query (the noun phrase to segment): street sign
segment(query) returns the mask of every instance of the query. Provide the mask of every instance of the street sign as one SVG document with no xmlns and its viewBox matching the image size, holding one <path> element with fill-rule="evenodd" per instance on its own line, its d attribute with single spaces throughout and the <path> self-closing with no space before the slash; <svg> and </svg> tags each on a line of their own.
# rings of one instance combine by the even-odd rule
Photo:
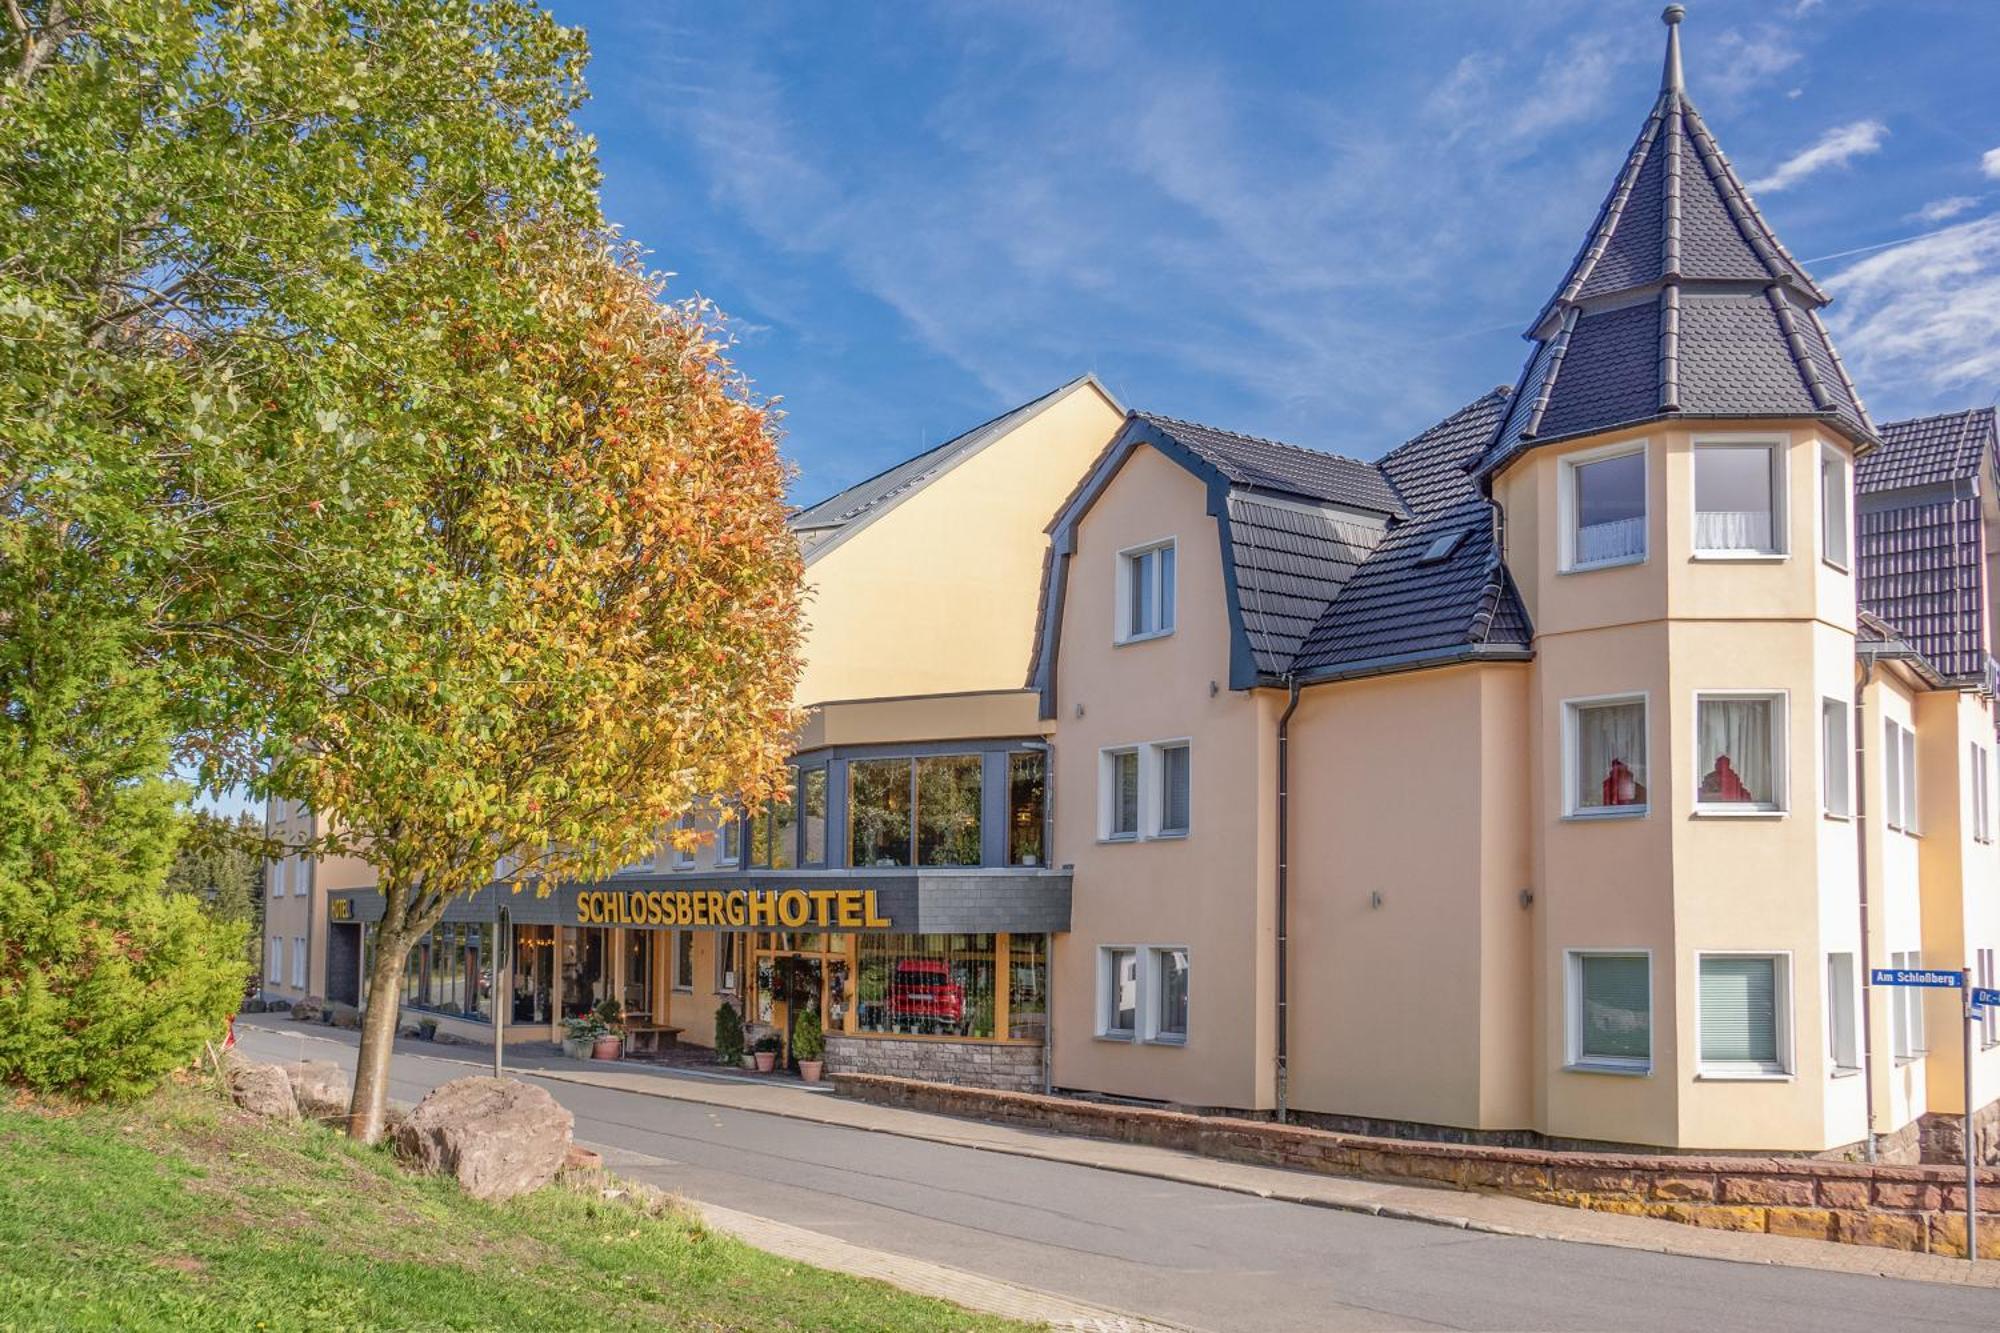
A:
<svg viewBox="0 0 2000 1333">
<path fill-rule="evenodd" d="M 1974 1008 L 1989 1007 L 2000 1007 L 2000 989 L 1973 988 L 1971 992 L 1970 1003 Z"/>
<path fill-rule="evenodd" d="M 1957 989 L 1964 986 L 1964 972 L 1949 970 L 1878 968 L 1871 970 L 1870 979 L 1872 985 L 1883 986 L 1907 986 Z"/>
</svg>

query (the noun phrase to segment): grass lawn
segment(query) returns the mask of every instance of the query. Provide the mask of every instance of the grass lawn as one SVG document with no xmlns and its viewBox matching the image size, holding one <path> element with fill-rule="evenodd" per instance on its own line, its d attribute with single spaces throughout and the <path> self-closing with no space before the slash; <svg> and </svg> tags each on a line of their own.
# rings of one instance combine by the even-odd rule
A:
<svg viewBox="0 0 2000 1333">
<path fill-rule="evenodd" d="M 995 1329 L 1019 1327 L 873 1283 L 785 1261 L 708 1231 L 691 1218 L 555 1187 L 502 1206 L 470 1200 L 452 1182 L 408 1176 L 382 1151 L 366 1149 L 320 1126 L 271 1126 L 245 1116 L 209 1088 L 189 1083 L 125 1107 L 51 1108 L 23 1102 L 0 1110 L 0 1329 L 226 1328 L 231 1329 L 437 1328 L 561 1330 L 644 1326 L 703 1329 Z"/>
</svg>

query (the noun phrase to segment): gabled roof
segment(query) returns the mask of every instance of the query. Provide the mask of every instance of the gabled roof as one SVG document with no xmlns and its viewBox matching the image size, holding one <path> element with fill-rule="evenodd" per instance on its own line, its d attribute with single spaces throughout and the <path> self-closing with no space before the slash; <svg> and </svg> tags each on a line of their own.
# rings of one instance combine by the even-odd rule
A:
<svg viewBox="0 0 2000 1333">
<path fill-rule="evenodd" d="M 904 461 L 816 503 L 795 511 L 788 522 L 808 563 L 877 518 L 916 491 L 1056 403 L 1088 386 L 1118 409 L 1117 401 L 1092 374 L 1085 374 L 1044 395 L 1012 409 L 944 443 Z"/>
<path fill-rule="evenodd" d="M 1888 423 L 1880 429 L 1881 447 L 1864 457 L 1856 467 L 1856 486 L 1861 493 L 1873 493 L 1971 479 L 1978 474 L 1983 460 L 2000 454 L 2000 429 L 1996 429 L 1996 409 L 1991 406 Z"/>
<path fill-rule="evenodd" d="M 1525 335 L 1536 344 L 1521 375 L 1514 400 L 1477 470 L 1488 475 L 1531 446 L 1665 418 L 1818 417 L 1836 426 L 1864 449 L 1875 443 L 1875 429 L 1818 315 L 1828 299 L 1770 229 L 1687 94 L 1682 81 L 1677 5 L 1667 9 L 1668 48 L 1660 95 L 1566 275 Z"/>
<path fill-rule="evenodd" d="M 1209 464 L 1233 486 L 1280 492 L 1397 517 L 1404 512 L 1398 497 L 1372 464 L 1312 449 L 1148 413 L 1133 414 Z"/>
</svg>

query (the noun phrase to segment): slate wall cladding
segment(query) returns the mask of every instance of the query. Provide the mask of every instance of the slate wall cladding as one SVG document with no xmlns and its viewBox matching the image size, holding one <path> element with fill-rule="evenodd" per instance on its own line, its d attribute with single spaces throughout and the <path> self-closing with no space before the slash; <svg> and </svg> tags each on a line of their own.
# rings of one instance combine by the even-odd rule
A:
<svg viewBox="0 0 2000 1333">
<path fill-rule="evenodd" d="M 919 1080 L 967 1088 L 1038 1094 L 1045 1086 L 1043 1048 L 1038 1044 L 1010 1044 L 877 1038 L 831 1035 L 827 1039 L 827 1064 L 832 1077 L 883 1076 L 896 1083 Z"/>
<path fill-rule="evenodd" d="M 1145 1144 L 1248 1164 L 1501 1193 L 1566 1206 L 1655 1218 L 1710 1228 L 1773 1234 L 1963 1257 L 1966 1248 L 1962 1168 L 1943 1166 L 1876 1166 L 1809 1159 L 1574 1153 L 1371 1138 L 1251 1120 L 1092 1102 L 1018 1091 L 994 1091 L 871 1074 L 835 1073 L 837 1092 L 867 1102 L 1082 1136 Z M 2000 1170 L 1988 1168 L 1979 1175 L 1980 1257 L 2000 1257 Z"/>
</svg>

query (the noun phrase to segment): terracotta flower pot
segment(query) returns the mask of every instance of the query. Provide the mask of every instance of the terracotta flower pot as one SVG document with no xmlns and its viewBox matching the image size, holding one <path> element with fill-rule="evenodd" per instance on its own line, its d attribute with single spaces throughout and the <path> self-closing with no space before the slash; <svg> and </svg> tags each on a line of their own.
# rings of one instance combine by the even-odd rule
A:
<svg viewBox="0 0 2000 1333">
<path fill-rule="evenodd" d="M 817 1083 L 821 1081 L 824 1068 L 824 1060 L 808 1060 L 800 1059 L 799 1068 L 802 1080 L 808 1083 Z"/>
<path fill-rule="evenodd" d="M 620 1058 L 622 1053 L 622 1039 L 616 1034 L 606 1034 L 596 1038 L 592 1050 L 592 1058 L 602 1060 L 615 1060 Z"/>
<path fill-rule="evenodd" d="M 760 1051 L 755 1053 L 756 1070 L 760 1073 L 770 1073 L 774 1071 L 777 1059 L 777 1052 Z"/>
</svg>

